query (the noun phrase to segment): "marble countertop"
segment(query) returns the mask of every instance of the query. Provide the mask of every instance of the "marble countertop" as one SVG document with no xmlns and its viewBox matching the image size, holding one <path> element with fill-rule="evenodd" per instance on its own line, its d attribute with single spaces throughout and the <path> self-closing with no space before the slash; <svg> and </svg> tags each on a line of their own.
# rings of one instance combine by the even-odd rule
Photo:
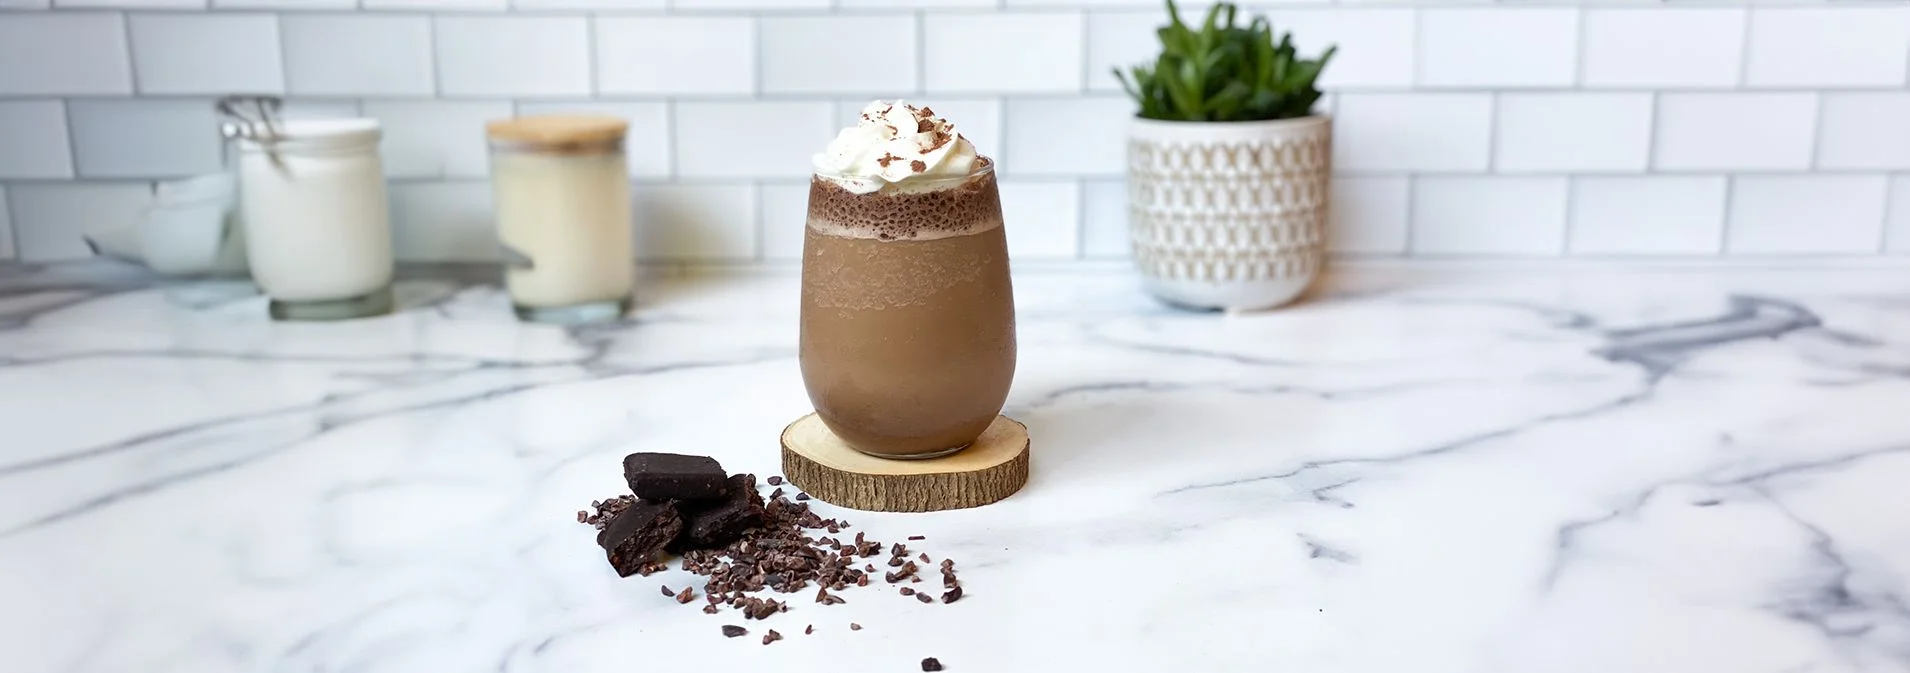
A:
<svg viewBox="0 0 1910 673">
<path fill-rule="evenodd" d="M 631 450 L 711 452 L 732 470 L 774 474 L 779 429 L 808 410 L 795 362 L 796 279 L 785 273 L 698 274 L 651 281 L 631 325 L 570 330 L 513 323 L 497 288 L 448 278 L 406 281 L 401 315 L 341 324 L 271 324 L 262 300 L 235 283 L 156 286 L 135 277 L 69 269 L 0 271 L 0 666 L 9 672 L 508 671 L 914 671 L 927 655 L 958 671 L 1625 672 L 1629 673 L 1910 671 L 1910 273 L 1880 269 L 1471 269 L 1461 266 L 1342 269 L 1304 305 L 1256 316 L 1180 313 L 1150 302 L 1124 272 L 1018 273 L 1021 364 L 1007 411 L 1031 427 L 1034 477 L 1022 494 L 987 508 L 921 516 L 821 509 L 885 540 L 925 534 L 917 549 L 959 560 L 968 596 L 958 604 L 923 606 L 881 586 L 847 592 L 848 605 L 824 607 L 802 600 L 764 625 L 788 636 L 771 646 L 718 633 L 736 614 L 707 615 L 658 594 L 689 582 L 683 570 L 620 580 L 574 512 L 621 489 L 618 459 Z"/>
</svg>

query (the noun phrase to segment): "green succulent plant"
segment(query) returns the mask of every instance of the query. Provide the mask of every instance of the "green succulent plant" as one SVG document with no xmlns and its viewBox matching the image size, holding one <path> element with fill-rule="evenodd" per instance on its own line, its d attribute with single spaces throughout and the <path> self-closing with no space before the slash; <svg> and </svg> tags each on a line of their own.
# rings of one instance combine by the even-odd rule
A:
<svg viewBox="0 0 1910 673">
<path fill-rule="evenodd" d="M 1257 15 L 1244 27 L 1236 25 L 1237 6 L 1224 2 L 1216 4 L 1207 13 L 1198 31 L 1182 21 L 1174 0 L 1166 0 L 1171 22 L 1156 31 L 1163 51 L 1153 64 L 1133 65 L 1131 78 L 1118 67 L 1113 72 L 1131 97 L 1138 102 L 1142 119 L 1218 122 L 1306 117 L 1322 94 L 1314 84 L 1337 47 L 1328 47 L 1316 60 L 1300 58 L 1287 33 L 1282 33 L 1276 42 L 1271 24 L 1264 15 Z"/>
</svg>

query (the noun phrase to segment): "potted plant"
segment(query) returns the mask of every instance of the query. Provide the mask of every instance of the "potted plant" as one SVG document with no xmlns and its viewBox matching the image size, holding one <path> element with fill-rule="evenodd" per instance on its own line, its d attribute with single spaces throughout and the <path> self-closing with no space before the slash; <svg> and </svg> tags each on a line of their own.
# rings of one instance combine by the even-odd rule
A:
<svg viewBox="0 0 1910 673">
<path fill-rule="evenodd" d="M 1157 30 L 1162 52 L 1154 64 L 1133 66 L 1131 77 L 1116 67 L 1115 74 L 1140 108 L 1129 130 L 1128 184 L 1133 257 L 1149 290 L 1170 304 L 1244 311 L 1286 304 L 1305 290 L 1323 266 L 1330 169 L 1331 119 L 1312 110 L 1321 94 L 1314 84 L 1336 49 L 1330 46 L 1316 60 L 1299 57 L 1288 33 L 1277 37 L 1263 14 L 1244 26 L 1236 25 L 1236 5 L 1224 2 L 1211 7 L 1198 29 L 1182 21 L 1173 0 L 1166 1 L 1171 22 Z"/>
</svg>

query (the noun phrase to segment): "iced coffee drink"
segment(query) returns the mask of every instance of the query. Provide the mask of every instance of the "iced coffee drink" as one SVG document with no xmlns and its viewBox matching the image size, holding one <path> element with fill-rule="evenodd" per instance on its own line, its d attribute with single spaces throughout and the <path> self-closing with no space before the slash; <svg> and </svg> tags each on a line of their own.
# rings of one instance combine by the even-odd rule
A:
<svg viewBox="0 0 1910 673">
<path fill-rule="evenodd" d="M 979 437 L 1002 410 L 1017 362 L 1014 311 L 1000 203 L 992 162 L 929 108 L 877 101 L 817 156 L 810 191 L 802 274 L 800 361 L 807 392 L 822 421 L 848 445 L 864 453 L 891 458 L 928 458 L 957 452 Z"/>
</svg>

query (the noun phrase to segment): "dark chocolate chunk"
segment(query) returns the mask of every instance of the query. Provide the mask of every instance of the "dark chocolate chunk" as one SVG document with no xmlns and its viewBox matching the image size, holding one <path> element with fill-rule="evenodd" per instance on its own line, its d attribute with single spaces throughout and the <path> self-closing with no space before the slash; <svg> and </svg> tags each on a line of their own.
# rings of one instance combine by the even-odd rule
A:
<svg viewBox="0 0 1910 673">
<path fill-rule="evenodd" d="M 954 587 L 942 595 L 942 602 L 946 604 L 955 602 L 963 597 L 963 589 L 959 586 Z"/>
<path fill-rule="evenodd" d="M 803 492 L 798 492 L 794 497 L 795 500 L 800 501 L 806 501 L 810 499 L 810 497 L 807 493 Z"/>
<path fill-rule="evenodd" d="M 773 629 L 768 630 L 763 638 L 762 643 L 766 645 L 783 638 L 781 634 Z"/>
<path fill-rule="evenodd" d="M 925 540 L 927 537 L 920 535 L 913 535 L 907 537 L 908 540 L 913 541 L 918 541 Z"/>
<path fill-rule="evenodd" d="M 813 625 L 809 625 L 805 627 L 804 635 L 809 635 L 814 633 L 814 629 Z"/>
<path fill-rule="evenodd" d="M 744 627 L 735 625 L 724 625 L 721 632 L 727 637 L 733 638 L 746 635 L 750 632 Z"/>
<path fill-rule="evenodd" d="M 909 587 L 904 586 L 898 590 L 901 595 L 906 596 L 910 596 L 916 594 L 915 590 Z"/>
<path fill-rule="evenodd" d="M 633 494 L 642 499 L 653 500 L 706 500 L 722 498 L 729 487 L 729 477 L 718 462 L 711 457 L 663 453 L 633 453 L 624 458 L 624 474 Z"/>
<path fill-rule="evenodd" d="M 675 600 L 680 604 L 686 604 L 690 602 L 694 599 L 693 589 L 686 586 L 683 590 L 674 596 Z"/>
<path fill-rule="evenodd" d="M 857 623 L 850 623 L 849 628 L 853 631 L 858 631 L 862 629 L 861 625 Z"/>
<path fill-rule="evenodd" d="M 934 602 L 934 598 L 928 593 L 916 593 L 915 596 L 919 602 L 926 604 Z"/>
<path fill-rule="evenodd" d="M 730 478 L 727 498 L 720 501 L 704 503 L 683 503 L 680 507 L 684 523 L 680 537 L 669 547 L 673 551 L 720 548 L 738 540 L 747 532 L 763 523 L 764 515 L 763 503 L 753 489 L 746 484 L 748 475 L 737 475 Z"/>
<path fill-rule="evenodd" d="M 923 659 L 921 663 L 921 670 L 925 672 L 929 672 L 944 671 L 943 666 L 936 657 L 929 657 Z"/>
<path fill-rule="evenodd" d="M 654 503 L 640 501 L 618 515 L 598 536 L 598 542 L 605 550 L 610 564 L 622 576 L 627 577 L 637 573 L 650 563 L 655 556 L 675 539 L 683 527 L 683 522 L 672 502 Z"/>
<path fill-rule="evenodd" d="M 772 475 L 766 479 L 766 484 L 773 486 L 779 486 L 784 483 L 784 479 L 780 476 Z"/>
</svg>

